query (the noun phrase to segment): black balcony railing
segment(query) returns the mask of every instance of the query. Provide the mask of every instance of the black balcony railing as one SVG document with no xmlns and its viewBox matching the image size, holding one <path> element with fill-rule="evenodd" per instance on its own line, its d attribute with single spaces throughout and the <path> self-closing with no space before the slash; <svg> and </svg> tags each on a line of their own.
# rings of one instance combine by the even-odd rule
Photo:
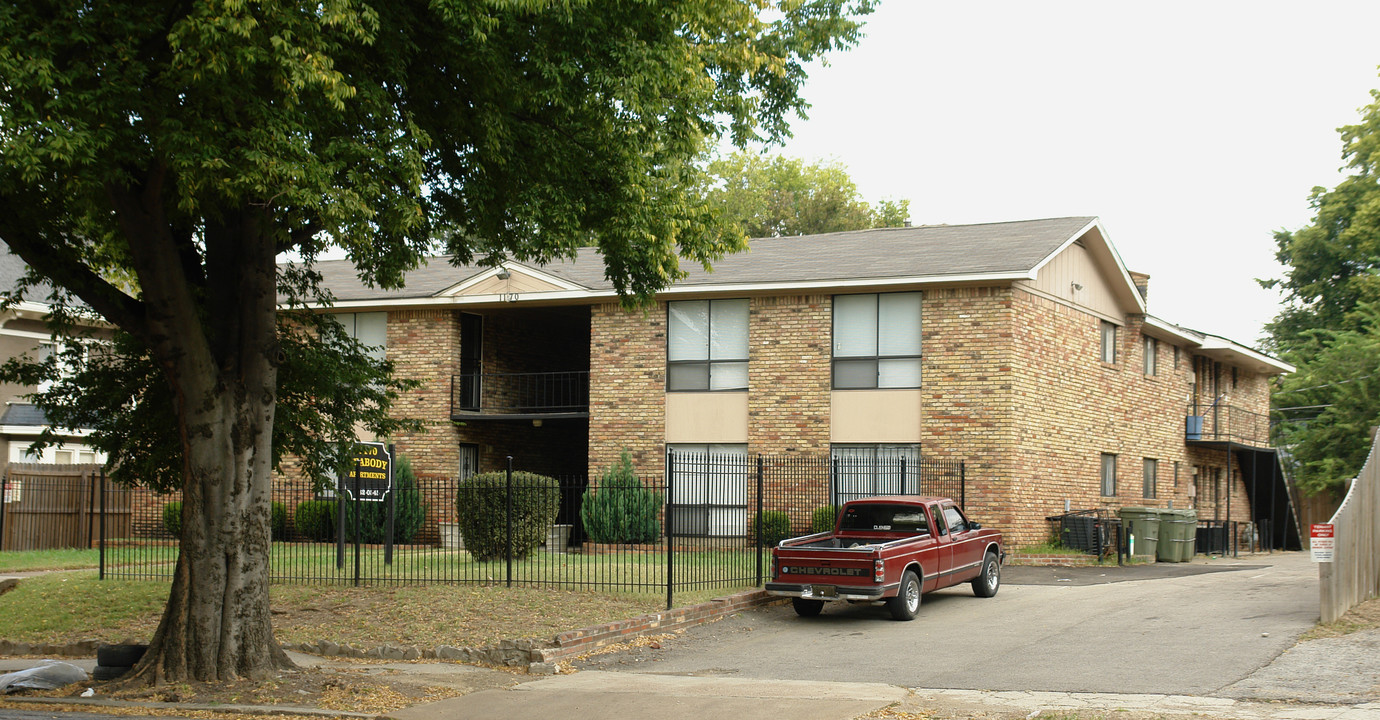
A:
<svg viewBox="0 0 1380 720">
<path fill-rule="evenodd" d="M 569 413 L 588 412 L 589 399 L 589 371 L 563 371 L 535 373 L 471 373 L 452 376 L 451 401 L 452 414 L 475 413 L 510 414 Z"/>
<path fill-rule="evenodd" d="M 1185 435 L 1187 441 L 1216 442 L 1231 442 L 1258 447 L 1270 447 L 1270 420 L 1268 415 L 1249 411 L 1238 407 L 1221 404 L 1208 406 L 1189 406 L 1186 412 Z"/>
</svg>

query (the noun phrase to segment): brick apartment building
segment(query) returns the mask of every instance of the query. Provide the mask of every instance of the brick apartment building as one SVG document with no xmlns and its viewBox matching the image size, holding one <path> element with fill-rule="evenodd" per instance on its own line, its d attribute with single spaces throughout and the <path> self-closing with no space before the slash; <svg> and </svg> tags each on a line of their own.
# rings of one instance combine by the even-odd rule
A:
<svg viewBox="0 0 1380 720">
<path fill-rule="evenodd" d="M 380 290 L 361 285 L 347 261 L 319 266 L 337 301 L 333 311 L 360 340 L 381 348 L 403 374 L 426 383 L 400 401 L 397 412 L 431 422 L 425 432 L 392 439 L 420 473 L 454 475 L 501 468 L 511 454 L 523 469 L 549 474 L 598 473 L 628 449 L 642 477 L 661 479 L 667 451 L 829 455 L 837 458 L 920 457 L 965 461 L 970 514 L 1009 532 L 1015 545 L 1040 543 L 1049 533 L 1044 517 L 1071 508 L 1117 508 L 1128 505 L 1194 507 L 1204 519 L 1272 519 L 1277 545 L 1298 543 L 1288 493 L 1268 436 L 1270 379 L 1293 368 L 1241 344 L 1166 322 L 1148 313 L 1149 277 L 1127 271 L 1096 217 L 1075 217 L 975 225 L 911 227 L 753 240 L 750 251 L 722 259 L 710 274 L 697 268 L 643 310 L 623 310 L 594 250 L 582 250 L 576 259 L 538 267 L 510 261 L 497 268 L 454 267 L 441 258 L 409 274 L 403 290 Z"/>
</svg>

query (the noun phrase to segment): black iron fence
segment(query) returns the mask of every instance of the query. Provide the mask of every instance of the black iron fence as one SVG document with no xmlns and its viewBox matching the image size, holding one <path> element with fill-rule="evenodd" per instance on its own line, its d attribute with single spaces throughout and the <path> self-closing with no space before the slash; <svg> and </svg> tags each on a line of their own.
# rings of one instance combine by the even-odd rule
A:
<svg viewBox="0 0 1380 720">
<path fill-rule="evenodd" d="M 466 480 L 428 475 L 397 483 L 384 502 L 353 501 L 344 493 L 314 488 L 306 483 L 278 482 L 272 491 L 270 573 L 275 583 L 406 584 L 441 583 L 552 587 L 666 593 L 669 608 L 676 592 L 761 585 L 769 574 L 770 547 L 783 539 L 831 527 L 838 506 L 849 499 L 877 494 L 942 495 L 964 500 L 964 468 L 962 462 L 934 462 L 911 457 L 830 457 L 826 456 L 668 453 L 663 479 L 572 476 L 545 478 L 515 470 Z M 54 481 L 12 473 L 6 476 L 0 530 L 5 550 L 25 547 L 11 538 L 35 535 L 40 524 L 53 525 L 53 519 L 28 520 L 24 511 L 51 507 L 58 495 L 71 499 L 74 537 L 54 541 L 68 547 L 100 546 L 102 578 L 169 579 L 175 570 L 181 519 L 180 496 L 113 485 L 98 472 Z"/>
</svg>

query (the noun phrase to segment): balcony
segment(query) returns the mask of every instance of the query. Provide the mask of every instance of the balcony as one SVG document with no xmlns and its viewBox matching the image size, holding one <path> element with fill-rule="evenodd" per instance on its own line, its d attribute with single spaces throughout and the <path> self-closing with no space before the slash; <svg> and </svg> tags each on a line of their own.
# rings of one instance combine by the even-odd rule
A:
<svg viewBox="0 0 1380 720">
<path fill-rule="evenodd" d="M 589 391 L 589 371 L 571 371 L 531 373 L 468 373 L 451 377 L 451 415 L 454 420 L 481 418 L 511 420 L 534 420 L 588 417 Z"/>
<path fill-rule="evenodd" d="M 1270 448 L 1270 417 L 1266 414 L 1256 413 L 1237 407 L 1226 405 L 1214 405 L 1206 407 L 1190 405 L 1186 411 L 1185 436 L 1186 442 L 1197 444 L 1234 444 L 1258 448 Z"/>
</svg>

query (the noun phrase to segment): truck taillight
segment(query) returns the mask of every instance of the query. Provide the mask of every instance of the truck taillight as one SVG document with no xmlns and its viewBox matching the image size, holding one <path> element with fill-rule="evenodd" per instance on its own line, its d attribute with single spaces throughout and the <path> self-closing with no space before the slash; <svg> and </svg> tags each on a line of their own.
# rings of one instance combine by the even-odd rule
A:
<svg viewBox="0 0 1380 720">
<path fill-rule="evenodd" d="M 885 576 L 884 563 L 882 559 L 874 559 L 874 582 L 879 584 L 884 582 Z"/>
</svg>

